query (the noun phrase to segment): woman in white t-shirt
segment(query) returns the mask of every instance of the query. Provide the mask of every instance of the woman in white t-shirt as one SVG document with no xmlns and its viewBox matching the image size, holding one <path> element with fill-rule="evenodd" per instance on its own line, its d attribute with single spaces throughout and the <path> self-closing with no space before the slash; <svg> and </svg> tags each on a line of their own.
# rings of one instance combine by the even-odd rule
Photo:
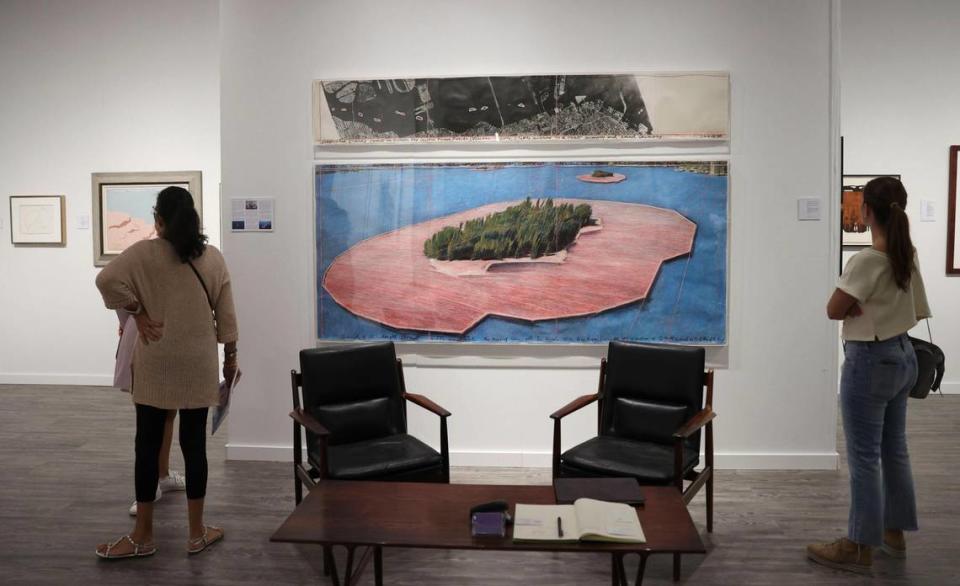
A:
<svg viewBox="0 0 960 586">
<path fill-rule="evenodd" d="M 920 319 L 931 316 L 905 210 L 907 194 L 900 181 L 889 176 L 871 180 L 864 188 L 862 211 L 864 221 L 871 230 L 872 246 L 859 252 L 850 259 L 828 304 L 827 312 L 830 319 L 842 320 L 845 357 L 841 379 L 841 406 L 850 474 L 851 501 L 847 536 L 831 543 L 809 545 L 806 550 L 810 559 L 835 568 L 869 574 L 872 564 L 872 548 L 877 547 L 892 557 L 903 558 L 907 554 L 903 532 L 917 530 L 916 502 L 905 432 L 907 397 L 917 378 L 917 360 L 907 333 Z"/>
</svg>

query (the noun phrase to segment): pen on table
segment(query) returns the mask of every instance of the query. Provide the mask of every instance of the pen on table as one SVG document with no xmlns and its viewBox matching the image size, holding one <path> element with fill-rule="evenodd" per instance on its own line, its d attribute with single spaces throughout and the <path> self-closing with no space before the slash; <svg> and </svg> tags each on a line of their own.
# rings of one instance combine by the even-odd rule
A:
<svg viewBox="0 0 960 586">
<path fill-rule="evenodd" d="M 557 518 L 558 536 L 562 538 L 564 536 L 563 532 L 562 525 L 561 517 L 558 516 Z"/>
</svg>

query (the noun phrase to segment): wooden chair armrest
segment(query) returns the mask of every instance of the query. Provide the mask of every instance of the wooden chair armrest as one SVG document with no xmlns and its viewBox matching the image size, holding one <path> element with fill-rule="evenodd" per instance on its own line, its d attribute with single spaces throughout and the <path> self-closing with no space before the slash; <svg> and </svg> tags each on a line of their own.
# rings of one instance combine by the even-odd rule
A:
<svg viewBox="0 0 960 586">
<path fill-rule="evenodd" d="M 688 438 L 716 417 L 716 413 L 711 409 L 707 408 L 702 410 L 695 415 L 683 425 L 673 434 L 673 438 L 677 440 Z"/>
<path fill-rule="evenodd" d="M 404 393 L 403 397 L 407 400 L 443 418 L 449 417 L 451 413 L 423 395 L 408 393 Z"/>
<path fill-rule="evenodd" d="M 549 416 L 553 419 L 558 420 L 586 406 L 600 398 L 598 394 L 594 393 L 595 394 L 582 396 L 575 399 Z"/>
<path fill-rule="evenodd" d="M 300 409 L 295 409 L 289 413 L 291 418 L 308 430 L 317 435 L 321 436 L 325 436 L 329 435 L 329 431 L 324 426 L 308 413 Z"/>
</svg>

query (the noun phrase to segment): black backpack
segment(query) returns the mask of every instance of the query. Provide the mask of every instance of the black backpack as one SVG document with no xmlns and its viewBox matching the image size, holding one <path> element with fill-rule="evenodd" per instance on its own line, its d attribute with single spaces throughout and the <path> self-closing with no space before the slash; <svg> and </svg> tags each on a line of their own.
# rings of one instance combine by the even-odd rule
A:
<svg viewBox="0 0 960 586">
<path fill-rule="evenodd" d="M 945 365 L 945 355 L 939 347 L 932 343 L 932 335 L 930 342 L 912 337 L 908 337 L 913 345 L 917 359 L 918 369 L 918 375 L 916 383 L 909 393 L 912 398 L 925 399 L 931 390 L 939 390 L 944 375 Z M 929 332 L 929 321 L 927 324 Z"/>
</svg>

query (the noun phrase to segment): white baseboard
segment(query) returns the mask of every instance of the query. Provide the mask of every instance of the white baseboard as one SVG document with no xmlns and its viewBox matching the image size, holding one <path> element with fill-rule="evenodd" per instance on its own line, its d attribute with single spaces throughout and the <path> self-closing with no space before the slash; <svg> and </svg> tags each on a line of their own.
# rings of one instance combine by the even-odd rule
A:
<svg viewBox="0 0 960 586">
<path fill-rule="evenodd" d="M 37 385 L 66 385 L 89 386 L 113 386 L 114 375 L 90 374 L 54 374 L 32 373 L 0 373 L 0 384 Z"/>
<path fill-rule="evenodd" d="M 953 395 L 960 395 L 960 382 L 943 382 L 940 389 L 944 394 Z"/>
<path fill-rule="evenodd" d="M 227 442 L 226 447 L 226 459 L 240 461 L 273 461 L 292 462 L 293 456 L 293 448 L 289 445 L 260 445 L 236 444 Z"/>
<path fill-rule="evenodd" d="M 835 451 L 825 453 L 716 453 L 715 460 L 717 469 L 763 470 L 836 470 L 839 464 L 839 456 Z M 551 467 L 551 452 L 450 451 L 451 466 L 490 467 L 545 468 Z M 292 447 L 280 445 L 269 446 L 227 443 L 227 460 L 264 461 L 278 461 L 289 462 L 292 458 Z"/>
<path fill-rule="evenodd" d="M 502 467 L 525 468 L 550 468 L 552 464 L 552 452 L 533 452 L 511 451 L 500 452 L 488 451 L 450 451 L 451 466 L 474 467 Z"/>
<path fill-rule="evenodd" d="M 723 453 L 717 452 L 715 456 L 715 465 L 716 469 L 741 470 L 837 470 L 839 465 L 839 454 L 835 452 L 813 453 Z"/>
</svg>

